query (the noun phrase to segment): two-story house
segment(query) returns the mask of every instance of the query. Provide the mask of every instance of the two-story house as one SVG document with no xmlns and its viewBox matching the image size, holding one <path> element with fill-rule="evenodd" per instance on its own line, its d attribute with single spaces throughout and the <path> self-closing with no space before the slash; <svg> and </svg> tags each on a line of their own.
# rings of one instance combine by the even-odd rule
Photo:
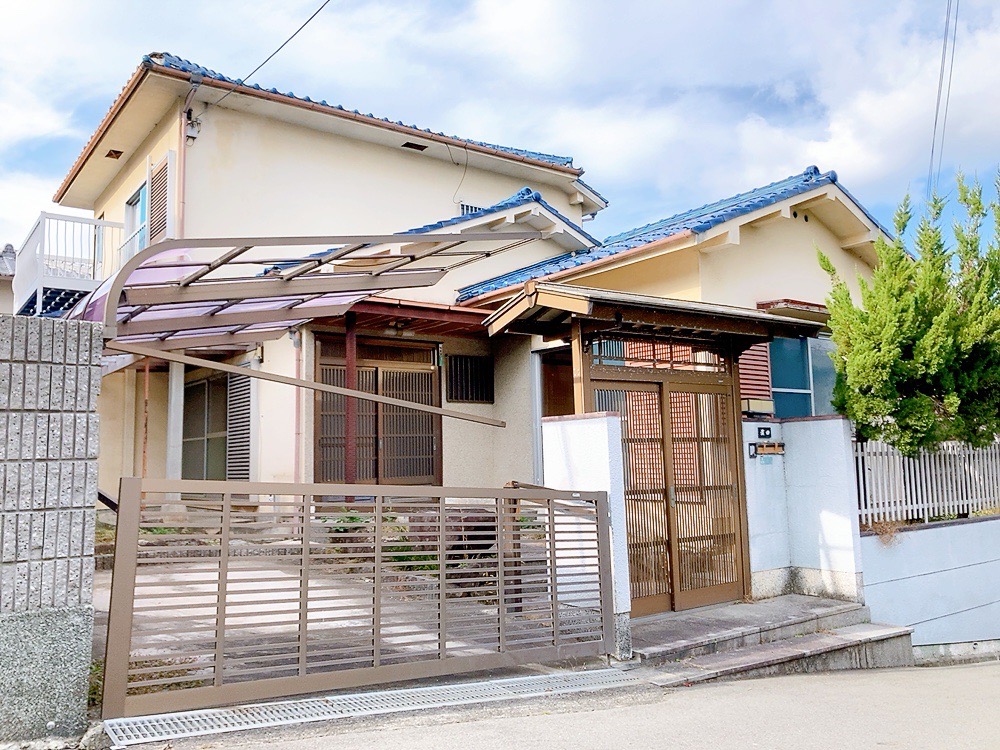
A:
<svg viewBox="0 0 1000 750">
<path fill-rule="evenodd" d="M 236 365 L 504 420 L 502 429 L 329 394 L 314 395 L 287 386 L 167 361 L 110 358 L 101 398 L 100 485 L 112 495 L 121 476 L 475 486 L 499 486 L 511 480 L 542 482 L 541 418 L 594 411 L 622 412 L 627 487 L 635 529 L 629 536 L 639 613 L 737 599 L 750 592 L 739 426 L 740 411 L 810 414 L 829 410 L 829 347 L 816 341 L 828 283 L 816 261 L 818 245 L 847 279 L 870 273 L 878 225 L 831 174 L 812 167 L 788 179 L 597 242 L 582 225 L 607 205 L 568 158 L 452 137 L 291 94 L 250 86 L 166 53 L 145 57 L 55 193 L 56 202 L 95 213 L 69 232 L 41 232 L 19 253 L 15 305 L 24 314 L 69 310 L 86 317 L 95 301 L 109 309 L 120 336 L 165 350 L 188 351 Z M 188 288 L 206 273 L 242 273 L 240 239 L 379 235 L 342 265 L 371 276 L 374 255 L 385 261 L 403 251 L 383 236 L 399 232 L 477 236 L 479 242 L 432 248 L 448 269 L 436 282 L 355 295 L 340 308 L 280 316 L 262 299 L 207 304 Z M 120 268 L 169 237 L 181 248 L 144 267 L 150 278 L 176 268 L 185 272 L 157 293 L 135 275 L 121 300 L 102 296 Z M 250 282 L 304 275 L 356 248 L 345 247 L 294 260 L 257 261 Z M 708 576 L 692 567 L 684 593 L 671 592 L 666 570 L 681 571 L 708 546 L 721 567 Z M 234 238 L 228 250 L 194 266 L 196 238 Z M 58 247 L 44 238 L 76 237 Z M 43 216 L 42 226 L 70 219 Z M 668 526 L 679 538 L 668 545 Z"/>
</svg>

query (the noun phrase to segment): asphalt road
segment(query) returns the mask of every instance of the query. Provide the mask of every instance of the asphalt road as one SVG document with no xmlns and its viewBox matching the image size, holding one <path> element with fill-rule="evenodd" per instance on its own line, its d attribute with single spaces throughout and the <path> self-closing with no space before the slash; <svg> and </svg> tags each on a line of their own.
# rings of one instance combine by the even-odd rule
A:
<svg viewBox="0 0 1000 750">
<path fill-rule="evenodd" d="M 708 748 L 712 750 L 866 748 L 1000 749 L 1000 662 L 949 667 L 856 671 L 799 675 L 724 683 L 664 691 L 652 686 L 613 691 L 308 725 L 174 742 L 173 749 L 239 748 L 246 750 L 356 750 L 364 749 L 447 750 L 511 749 L 578 750 L 612 748 Z"/>
</svg>

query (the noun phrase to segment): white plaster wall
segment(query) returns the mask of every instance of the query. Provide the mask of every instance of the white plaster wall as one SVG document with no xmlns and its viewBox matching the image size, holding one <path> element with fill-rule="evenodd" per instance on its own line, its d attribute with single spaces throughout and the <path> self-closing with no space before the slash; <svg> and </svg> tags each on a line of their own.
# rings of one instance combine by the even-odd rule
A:
<svg viewBox="0 0 1000 750">
<path fill-rule="evenodd" d="M 312 481 L 311 451 L 307 458 L 303 445 L 300 462 L 296 462 L 296 445 L 312 442 L 312 404 L 315 397 L 311 391 L 278 383 L 260 381 L 258 393 L 260 408 L 254 416 L 258 421 L 257 428 L 261 437 L 257 450 L 257 471 L 260 481 L 271 482 Z M 312 371 L 306 369 L 306 364 L 298 364 L 312 337 L 296 342 L 286 335 L 285 337 L 264 343 L 261 369 L 267 372 L 293 377 L 313 378 Z"/>
<path fill-rule="evenodd" d="M 611 517 L 612 573 L 614 584 L 614 600 L 615 614 L 629 613 L 631 608 L 624 497 L 624 474 L 621 441 L 620 417 L 616 414 L 594 413 L 582 415 L 542 419 L 543 484 L 554 489 L 608 492 Z"/>
<path fill-rule="evenodd" d="M 781 424 L 770 422 L 743 422 L 743 437 L 752 593 L 755 598 L 768 598 L 789 592 L 791 559 L 787 501 L 785 487 L 785 458 L 778 455 L 749 458 L 749 445 L 758 441 L 758 427 L 769 427 L 772 432 L 771 440 L 780 442 L 782 438 Z"/>
<path fill-rule="evenodd" d="M 797 577 L 795 588 L 801 593 L 835 596 L 839 598 L 861 600 L 863 596 L 861 581 L 862 562 L 850 425 L 845 418 L 785 421 L 782 425 L 786 453 L 784 458 L 786 498 L 788 510 L 790 563 Z"/>
<path fill-rule="evenodd" d="M 914 627 L 913 645 L 960 643 L 1000 639 L 1000 518 L 963 523 L 928 526 L 897 533 L 888 547 L 877 535 L 861 537 L 861 550 L 865 568 L 865 600 L 871 609 L 873 621 Z"/>
<path fill-rule="evenodd" d="M 808 212 L 800 212 L 798 218 L 775 221 L 759 228 L 741 227 L 739 243 L 701 252 L 701 300 L 745 307 L 753 309 L 759 301 L 787 298 L 823 305 L 831 290 L 831 280 L 820 267 L 817 258 L 817 248 L 827 255 L 855 297 L 859 298 L 858 274 L 870 279 L 872 270 L 863 260 L 841 248 L 839 240 L 823 223 L 814 218 L 806 223 L 804 219 Z"/>
</svg>

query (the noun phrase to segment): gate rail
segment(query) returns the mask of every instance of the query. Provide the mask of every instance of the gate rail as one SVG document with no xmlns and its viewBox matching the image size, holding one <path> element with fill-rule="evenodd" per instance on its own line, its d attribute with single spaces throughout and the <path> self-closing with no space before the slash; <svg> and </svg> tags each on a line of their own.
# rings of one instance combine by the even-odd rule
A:
<svg viewBox="0 0 1000 750">
<path fill-rule="evenodd" d="M 103 712 L 105 718 L 184 710 L 312 692 L 611 652 L 614 638 L 607 494 L 518 487 L 505 489 L 122 479 L 107 645 Z"/>
</svg>

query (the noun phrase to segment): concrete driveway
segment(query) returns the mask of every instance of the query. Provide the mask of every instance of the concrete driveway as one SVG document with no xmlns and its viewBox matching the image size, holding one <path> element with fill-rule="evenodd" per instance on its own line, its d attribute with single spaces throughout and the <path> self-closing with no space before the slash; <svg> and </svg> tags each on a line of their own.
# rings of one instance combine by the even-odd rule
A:
<svg viewBox="0 0 1000 750">
<path fill-rule="evenodd" d="M 1000 749 L 1000 722 L 995 711 L 1000 695 L 1000 662 L 952 667 L 856 671 L 799 675 L 707 685 L 667 691 L 646 687 L 625 691 L 596 693 L 320 724 L 173 742 L 173 749 L 240 748 L 247 750 L 346 750 L 404 748 L 408 750 L 483 750 L 494 748 L 556 750 L 676 748 L 709 748 L 713 750 L 867 748 Z"/>
</svg>

